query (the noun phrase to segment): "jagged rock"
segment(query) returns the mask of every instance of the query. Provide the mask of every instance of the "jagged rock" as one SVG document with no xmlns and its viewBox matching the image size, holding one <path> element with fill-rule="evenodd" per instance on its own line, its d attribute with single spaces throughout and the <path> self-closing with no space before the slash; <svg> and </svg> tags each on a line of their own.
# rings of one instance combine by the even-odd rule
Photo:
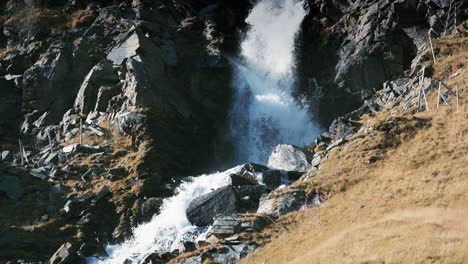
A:
<svg viewBox="0 0 468 264">
<path fill-rule="evenodd" d="M 66 153 L 64 154 L 75 152 L 79 146 L 80 145 L 76 143 L 74 144 L 73 144 L 63 147 L 62 151 L 64 152 L 62 153 Z"/>
<path fill-rule="evenodd" d="M 186 211 L 187 217 L 192 224 L 199 226 L 205 226 L 210 225 L 213 221 L 213 217 L 218 214 L 222 214 L 227 215 L 234 214 L 237 210 L 237 198 L 235 189 L 231 186 L 226 186 L 218 189 L 210 193 L 201 196 L 196 198 L 190 202 L 189 206 Z"/>
<path fill-rule="evenodd" d="M 56 264 L 81 263 L 84 261 L 80 261 L 78 256 L 73 248 L 71 243 L 67 242 L 66 242 L 53 254 L 49 261 L 50 264 Z"/>
<path fill-rule="evenodd" d="M 64 185 L 60 184 L 57 184 L 50 187 L 49 195 L 49 199 L 52 201 L 56 199 L 56 197 L 60 197 L 66 194 L 67 192 L 66 188 Z"/>
<path fill-rule="evenodd" d="M 188 252 L 195 251 L 197 248 L 194 242 L 188 241 L 184 241 L 183 244 L 184 252 Z"/>
<path fill-rule="evenodd" d="M 48 165 L 49 164 L 54 164 L 58 162 L 59 161 L 58 154 L 59 153 L 56 152 L 48 154 L 47 158 L 45 159 L 44 164 Z"/>
<path fill-rule="evenodd" d="M 19 178 L 15 176 L 7 175 L 6 175 L 2 173 L 2 175 L 0 175 L 0 193 L 4 193 L 7 197 L 13 200 L 18 200 L 24 194 L 24 190 L 21 185 Z"/>
<path fill-rule="evenodd" d="M 160 264 L 164 263 L 162 259 L 158 253 L 151 253 L 143 259 L 142 264 Z"/>
<path fill-rule="evenodd" d="M 94 111 L 104 112 L 107 110 L 109 103 L 113 96 L 117 95 L 117 89 L 113 87 L 109 86 L 101 86 L 98 91 L 95 108 L 94 107 Z"/>
<path fill-rule="evenodd" d="M 265 219 L 259 216 L 228 215 L 230 216 L 217 216 L 214 218 L 214 222 L 211 229 L 210 234 L 214 235 L 219 238 L 225 238 L 239 233 L 246 232 L 256 232 L 260 231 L 264 228 L 266 224 Z"/>
<path fill-rule="evenodd" d="M 322 160 L 324 156 L 324 153 L 320 152 L 322 153 L 316 153 L 313 158 L 312 161 L 311 165 L 314 167 L 318 167 L 321 163 Z"/>
<path fill-rule="evenodd" d="M 330 151 L 332 149 L 345 143 L 345 139 L 341 138 L 337 140 L 336 140 L 327 146 L 326 151 Z"/>
<path fill-rule="evenodd" d="M 305 206 L 310 207 L 319 206 L 323 201 L 323 195 L 314 193 L 308 196 L 304 191 L 295 189 L 291 189 L 286 192 L 282 190 L 276 191 L 268 194 L 261 197 L 259 207 L 256 213 L 262 214 L 271 215 L 269 216 L 277 217 L 293 211 L 299 210 Z"/>
<path fill-rule="evenodd" d="M 140 213 L 139 220 L 143 222 L 149 220 L 160 211 L 160 208 L 162 204 L 162 198 L 155 197 L 151 197 L 142 202 L 140 208 Z"/>
<path fill-rule="evenodd" d="M 43 167 L 42 167 L 35 169 L 31 169 L 30 174 L 31 175 L 36 178 L 43 180 L 46 180 L 47 178 L 46 174 L 47 176 L 46 169 Z"/>
<path fill-rule="evenodd" d="M 101 86 L 106 85 L 114 85 L 118 82 L 119 78 L 110 61 L 103 60 L 91 69 L 81 86 L 77 96 L 75 100 L 75 108 L 79 109 L 82 114 L 87 114 L 94 109 L 95 109 L 99 93 Z"/>
<path fill-rule="evenodd" d="M 160 54 L 159 50 L 152 44 L 150 39 L 149 39 L 139 30 L 133 30 L 128 33 L 128 36 L 120 45 L 111 50 L 112 51 L 108 54 L 107 58 L 111 61 L 116 65 L 121 65 L 124 60 L 131 57 L 135 56 L 140 52 L 148 52 L 148 54 Z"/>
<path fill-rule="evenodd" d="M 186 211 L 187 217 L 192 224 L 199 226 L 206 226 L 212 223 L 215 215 L 230 215 L 239 212 L 253 212 L 257 210 L 260 198 L 266 192 L 266 187 L 262 185 L 246 185 L 236 188 L 230 185 L 228 185 L 194 199 L 190 203 Z"/>
<path fill-rule="evenodd" d="M 242 174 L 247 171 L 248 172 L 254 173 L 263 172 L 268 170 L 270 169 L 266 166 L 258 164 L 252 163 L 247 163 L 243 165 L 242 166 L 239 173 L 239 174 L 243 175 Z"/>
<path fill-rule="evenodd" d="M 246 185 L 235 188 L 237 201 L 236 206 L 237 212 L 255 212 L 257 209 L 259 204 L 259 200 L 266 191 L 267 190 L 266 186 L 260 185 Z"/>
<path fill-rule="evenodd" d="M 278 187 L 282 184 L 283 173 L 279 170 L 270 170 L 262 173 L 262 178 L 263 182 L 268 188 L 273 189 L 277 188 Z"/>
<path fill-rule="evenodd" d="M 231 183 L 233 186 L 250 185 L 257 185 L 258 183 L 255 176 L 251 173 L 247 171 L 245 171 L 242 175 L 236 174 L 232 174 L 230 175 L 231 179 Z"/>
<path fill-rule="evenodd" d="M 300 148 L 292 145 L 281 144 L 276 147 L 273 151 L 268 160 L 268 167 L 289 171 L 307 171 L 310 167 L 307 157 L 306 153 Z"/>
<path fill-rule="evenodd" d="M 9 160 L 11 157 L 10 152 L 9 150 L 5 150 L 1 152 L 1 160 L 4 161 Z"/>
</svg>

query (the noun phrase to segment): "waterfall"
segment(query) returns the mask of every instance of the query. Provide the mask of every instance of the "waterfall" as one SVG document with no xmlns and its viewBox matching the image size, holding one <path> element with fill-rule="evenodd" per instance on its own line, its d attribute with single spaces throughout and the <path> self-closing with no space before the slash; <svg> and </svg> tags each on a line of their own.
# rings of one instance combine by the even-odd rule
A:
<svg viewBox="0 0 468 264">
<path fill-rule="evenodd" d="M 248 31 L 241 45 L 241 53 L 238 59 L 233 61 L 235 72 L 234 86 L 236 94 L 231 116 L 230 136 L 237 146 L 238 161 L 243 162 L 248 161 L 265 163 L 273 148 L 280 143 L 299 145 L 309 144 L 318 133 L 319 129 L 313 122 L 306 106 L 301 105 L 292 95 L 295 87 L 295 40 L 306 12 L 302 1 L 294 0 L 262 0 L 255 5 L 246 21 L 249 25 Z"/>
<path fill-rule="evenodd" d="M 309 143 L 318 132 L 318 127 L 314 125 L 306 108 L 296 101 L 292 95 L 295 83 L 295 60 L 294 55 L 295 39 L 303 19 L 306 13 L 302 2 L 297 0 L 261 0 L 255 6 L 246 20 L 250 27 L 241 46 L 242 51 L 238 59 L 233 61 L 236 74 L 234 83 L 236 98 L 231 116 L 231 135 L 238 145 L 239 160 L 243 162 L 249 161 L 265 163 L 273 147 L 281 143 L 301 145 Z M 231 183 L 229 175 L 240 171 L 241 165 L 227 171 L 190 178 L 178 187 L 174 196 L 164 200 L 160 213 L 152 218 L 150 222 L 142 224 L 133 230 L 133 237 L 121 244 L 108 246 L 106 250 L 110 257 L 103 259 L 89 258 L 87 263 L 123 263 L 127 261 L 138 264 L 148 255 L 154 252 L 170 251 L 179 248 L 182 241 L 196 241 L 206 234 L 207 228 L 202 228 L 191 225 L 186 216 L 185 211 L 194 198 Z"/>
<path fill-rule="evenodd" d="M 195 198 L 212 191 L 213 190 L 231 183 L 231 179 L 229 175 L 240 172 L 241 166 L 237 166 L 227 171 L 194 177 L 189 178 L 178 187 L 175 191 L 175 195 L 164 200 L 160 213 L 152 218 L 150 222 L 142 224 L 134 229 L 132 238 L 118 245 L 111 245 L 106 248 L 109 258 L 103 259 L 89 258 L 88 263 L 93 264 L 98 263 L 105 264 L 120 264 L 127 260 L 133 263 L 140 263 L 148 255 L 154 252 L 170 251 L 180 248 L 182 241 L 195 241 L 203 238 L 208 228 L 202 228 L 191 225 L 186 216 L 185 211 L 188 207 L 189 203 Z"/>
</svg>

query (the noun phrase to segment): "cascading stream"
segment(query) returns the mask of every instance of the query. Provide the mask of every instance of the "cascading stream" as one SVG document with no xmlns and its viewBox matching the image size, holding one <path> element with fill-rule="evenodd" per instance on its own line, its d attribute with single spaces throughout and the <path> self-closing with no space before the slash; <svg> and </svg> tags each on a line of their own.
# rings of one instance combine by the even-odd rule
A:
<svg viewBox="0 0 468 264">
<path fill-rule="evenodd" d="M 307 109 L 299 104 L 292 96 L 295 82 L 294 73 L 295 60 L 294 55 L 295 39 L 306 12 L 301 0 L 260 0 L 255 6 L 246 20 L 250 27 L 242 44 L 240 58 L 233 63 L 236 73 L 234 85 L 237 94 L 232 113 L 232 139 L 238 144 L 239 163 L 247 161 L 265 163 L 269 154 L 276 145 L 282 143 L 301 145 L 310 143 L 319 130 L 312 121 Z M 160 213 L 149 222 L 136 227 L 133 231 L 133 237 L 121 244 L 108 246 L 106 250 L 110 257 L 103 259 L 90 258 L 87 263 L 122 263 L 127 260 L 133 263 L 139 263 L 148 255 L 154 252 L 169 251 L 180 247 L 182 241 L 196 241 L 205 235 L 208 228 L 201 228 L 191 225 L 186 216 L 185 211 L 193 199 L 230 183 L 230 174 L 238 172 L 242 168 L 239 166 L 223 172 L 190 178 L 176 189 L 174 196 L 164 200 Z"/>
<path fill-rule="evenodd" d="M 295 85 L 295 40 L 306 12 L 302 1 L 292 0 L 263 0 L 257 3 L 246 20 L 250 27 L 241 46 L 241 57 L 233 62 L 236 74 L 234 82 L 236 97 L 231 115 L 231 124 L 230 135 L 236 143 L 239 163 L 247 161 L 265 163 L 273 148 L 280 143 L 285 144 L 304 145 L 310 143 L 319 130 L 318 126 L 313 123 L 307 108 L 299 103 L 292 95 Z"/>
</svg>

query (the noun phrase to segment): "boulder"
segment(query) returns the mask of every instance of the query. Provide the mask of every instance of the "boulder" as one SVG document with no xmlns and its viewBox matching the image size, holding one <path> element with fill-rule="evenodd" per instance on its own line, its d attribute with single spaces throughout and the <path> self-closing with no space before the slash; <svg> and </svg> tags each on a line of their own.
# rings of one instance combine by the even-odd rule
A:
<svg viewBox="0 0 468 264">
<path fill-rule="evenodd" d="M 289 171 L 306 171 L 310 168 L 310 164 L 307 158 L 305 151 L 301 148 L 291 145 L 281 144 L 276 147 L 273 151 L 268 160 L 268 167 Z"/>
<path fill-rule="evenodd" d="M 256 212 L 261 197 L 266 191 L 266 186 L 260 185 L 245 185 L 237 187 L 230 185 L 228 185 L 194 199 L 190 203 L 186 211 L 187 217 L 192 224 L 199 226 L 206 226 L 213 223 L 213 218 L 217 215 L 230 215 L 239 212 Z"/>
<path fill-rule="evenodd" d="M 231 179 L 231 183 L 233 186 L 250 185 L 257 185 L 258 183 L 255 176 L 251 172 L 245 171 L 242 175 L 236 174 L 232 174 L 230 175 Z"/>
<path fill-rule="evenodd" d="M 305 191 L 296 189 L 291 189 L 285 192 L 284 190 L 279 191 L 275 191 L 261 197 L 260 202 L 257 213 L 262 214 L 271 215 L 269 216 L 277 217 L 293 211 L 296 211 L 304 207 L 311 207 L 320 206 L 324 199 L 323 195 L 315 193 L 307 195 Z"/>
<path fill-rule="evenodd" d="M 191 223 L 197 226 L 207 226 L 213 223 L 213 219 L 215 215 L 220 214 L 224 215 L 228 215 L 236 213 L 237 209 L 237 198 L 236 191 L 233 186 L 228 186 L 222 187 L 214 191 L 196 198 L 190 202 L 189 206 L 186 210 L 187 217 Z"/>
<path fill-rule="evenodd" d="M 270 170 L 262 173 L 262 178 L 263 182 L 268 188 L 273 189 L 274 189 L 280 186 L 282 183 L 283 174 L 282 171 L 278 170 Z"/>
<path fill-rule="evenodd" d="M 258 208 L 260 199 L 267 189 L 267 187 L 263 185 L 246 185 L 235 188 L 237 200 L 236 205 L 236 211 L 240 213 L 247 212 L 255 212 Z"/>
<path fill-rule="evenodd" d="M 81 261 L 73 248 L 71 243 L 67 242 L 66 242 L 52 255 L 49 261 L 49 264 L 56 264 L 81 263 L 84 261 Z"/>
</svg>

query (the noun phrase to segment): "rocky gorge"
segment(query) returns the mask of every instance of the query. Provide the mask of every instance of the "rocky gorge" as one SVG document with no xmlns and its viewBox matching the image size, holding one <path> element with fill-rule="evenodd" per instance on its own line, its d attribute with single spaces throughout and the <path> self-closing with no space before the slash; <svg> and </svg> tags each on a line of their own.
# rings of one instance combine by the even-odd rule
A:
<svg viewBox="0 0 468 264">
<path fill-rule="evenodd" d="M 453 15 L 459 32 L 466 38 L 466 2 L 433 0 L 355 1 L 220 1 L 216 0 L 114 1 L 33 1 L 11 0 L 1 4 L 0 29 L 0 151 L 0 261 L 9 263 L 237 263 L 261 246 L 256 237 L 269 226 L 287 229 L 275 219 L 290 212 L 319 207 L 327 201 L 326 190 L 299 184 L 315 177 L 329 154 L 363 131 L 355 119 L 391 108 L 396 113 L 421 106 L 420 81 L 433 83 L 435 70 L 424 64 L 440 53 L 427 40 L 428 31 L 451 34 Z M 400 120 L 375 127 L 393 137 L 406 123 Z M 367 158 L 367 164 L 374 164 L 381 157 L 377 155 Z M 426 127 L 426 121 L 417 119 L 415 127 Z M 447 97 L 453 92 L 447 84 Z M 189 177 L 213 171 L 221 172 Z"/>
</svg>

